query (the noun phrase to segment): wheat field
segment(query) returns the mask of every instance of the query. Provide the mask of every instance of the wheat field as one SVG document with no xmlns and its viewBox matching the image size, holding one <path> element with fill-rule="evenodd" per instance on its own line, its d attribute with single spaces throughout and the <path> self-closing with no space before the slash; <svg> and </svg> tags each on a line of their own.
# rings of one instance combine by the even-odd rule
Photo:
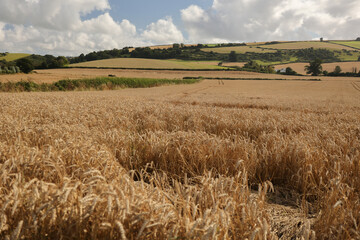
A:
<svg viewBox="0 0 360 240">
<path fill-rule="evenodd" d="M 324 71 L 333 72 L 336 66 L 340 66 L 342 70 L 342 72 L 353 72 L 355 69 L 357 73 L 358 72 L 360 71 L 360 62 L 336 62 L 332 63 L 326 63 L 322 64 L 322 67 Z M 288 63 L 290 64 L 285 64 L 275 65 L 275 69 L 280 69 L 290 67 L 298 73 L 302 74 L 306 74 L 305 67 L 307 65 L 309 65 L 309 63 Z"/>
<path fill-rule="evenodd" d="M 69 79 L 73 80 L 76 79 L 82 79 L 98 77 L 108 77 L 108 75 L 115 75 L 116 77 L 135 78 L 148 78 L 171 79 L 181 79 L 185 77 L 221 78 L 267 78 L 272 79 L 279 78 L 283 78 L 283 76 L 272 74 L 261 74 L 253 72 L 235 71 L 203 71 L 163 70 L 146 70 L 124 69 L 97 69 L 75 68 L 71 68 L 67 69 L 53 69 L 37 70 L 33 73 L 29 74 L 12 74 L 0 75 L 0 83 L 25 81 L 34 82 L 39 84 L 44 83 L 53 83 L 60 80 Z M 300 78 L 297 76 L 286 76 L 287 79 L 295 79 Z M 314 78 L 312 77 L 304 77 L 307 78 Z"/>
<path fill-rule="evenodd" d="M 129 89 L 110 91 L 39 93 L 0 93 L 0 120 L 0 239 L 360 239 L 360 82 L 350 78 L 327 78 L 320 82 L 298 81 L 246 81 L 206 80 L 194 85 L 169 86 L 147 89 Z"/>
<path fill-rule="evenodd" d="M 71 67 L 92 67 L 99 68 L 103 67 L 108 68 L 140 68 L 147 69 L 145 68 L 158 69 L 224 69 L 218 66 L 218 61 L 193 61 L 171 60 L 145 59 L 139 58 L 115 58 L 113 59 L 109 59 L 93 61 L 78 63 L 74 64 L 70 64 Z"/>
<path fill-rule="evenodd" d="M 202 51 L 209 52 L 213 52 L 225 54 L 229 53 L 232 51 L 234 51 L 239 54 L 243 54 L 247 52 L 264 53 L 272 53 L 277 51 L 275 50 L 264 49 L 256 46 L 233 46 L 231 47 L 221 47 L 209 48 L 205 48 L 201 49 Z"/>
</svg>

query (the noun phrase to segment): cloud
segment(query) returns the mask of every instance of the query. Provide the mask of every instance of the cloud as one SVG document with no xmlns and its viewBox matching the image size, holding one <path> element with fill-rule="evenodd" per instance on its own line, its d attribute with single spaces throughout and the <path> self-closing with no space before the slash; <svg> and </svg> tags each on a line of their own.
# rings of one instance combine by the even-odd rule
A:
<svg viewBox="0 0 360 240">
<path fill-rule="evenodd" d="M 2 40 L 3 42 L 5 38 L 5 34 L 3 30 L 4 30 L 5 24 L 5 23 L 0 22 L 0 43 Z"/>
<path fill-rule="evenodd" d="M 111 8 L 107 0 L 64 0 L 60 1 L 48 0 L 2 0 L 0 3 L 0 22 L 6 23 L 6 26 L 0 24 L 0 51 L 21 52 L 34 52 L 43 54 L 48 53 L 58 55 L 74 55 L 84 52 L 88 52 L 100 49 L 120 48 L 124 44 L 131 44 L 136 41 L 135 37 L 136 33 L 136 27 L 128 21 L 116 22 L 108 13 L 104 13 L 98 17 L 87 20 L 80 19 L 95 10 L 105 11 Z"/>
<path fill-rule="evenodd" d="M 158 20 L 156 23 L 152 23 L 148 25 L 146 30 L 142 33 L 142 37 L 147 41 L 157 44 L 163 44 L 180 43 L 184 41 L 184 38 L 182 34 L 173 23 L 172 18 L 168 17 L 167 18 Z"/>
<path fill-rule="evenodd" d="M 51 0 L 0 0 L 0 21 L 6 22 L 10 24 L 23 24 L 50 29 L 65 30 L 73 29 L 81 23 L 81 16 L 89 13 L 95 10 L 101 10 L 111 9 L 108 0 L 63 0 L 59 1 Z"/>
<path fill-rule="evenodd" d="M 186 9 L 181 11 L 183 19 L 186 19 L 186 21 L 195 23 L 198 22 L 203 21 L 201 22 L 206 22 L 209 20 L 209 16 L 208 15 L 203 9 L 196 5 L 191 5 Z"/>
<path fill-rule="evenodd" d="M 64 55 L 69 56 L 98 50 L 120 48 L 127 46 L 139 46 L 168 43 L 179 42 L 183 40 L 182 34 L 173 23 L 171 18 L 161 19 L 154 23 L 151 23 L 143 33 L 137 32 L 136 26 L 129 21 L 125 19 L 119 22 L 114 20 L 112 16 L 106 11 L 110 9 L 109 0 L 63 0 L 59 1 L 51 0 L 0 0 L 0 52 L 24 52 L 44 54 Z M 96 10 L 100 11 L 100 15 L 89 19 L 83 20 L 87 15 Z"/>
<path fill-rule="evenodd" d="M 134 24 L 125 19 L 117 21 L 107 12 L 112 8 L 107 0 L 0 0 L 0 52 L 22 52 L 61 55 L 76 55 L 104 49 L 121 48 L 127 46 L 142 46 L 163 44 L 179 42 L 202 43 L 209 42 L 229 42 L 287 40 L 307 40 L 322 37 L 329 39 L 353 39 L 360 36 L 358 28 L 360 24 L 360 2 L 356 0 L 341 0 L 337 1 L 325 0 L 213 0 L 212 7 L 205 9 L 194 4 L 185 9 L 181 10 L 181 19 L 188 36 L 185 41 L 183 34 L 174 23 L 171 17 L 164 18 L 149 24 L 144 31 L 138 30 Z M 94 11 L 99 15 L 89 18 Z"/>
<path fill-rule="evenodd" d="M 360 10 L 360 2 L 356 0 L 342 0 L 338 1 L 324 0 L 275 0 L 271 1 L 265 0 L 214 0 L 211 8 L 207 9 L 203 9 L 197 5 L 192 5 L 181 11 L 181 16 L 186 29 L 189 35 L 189 39 L 194 42 L 216 42 L 225 40 L 230 42 L 255 41 L 284 40 L 308 40 L 313 38 L 322 36 L 331 39 L 355 39 L 360 33 L 353 30 L 358 30 L 360 18 L 358 14 Z"/>
</svg>

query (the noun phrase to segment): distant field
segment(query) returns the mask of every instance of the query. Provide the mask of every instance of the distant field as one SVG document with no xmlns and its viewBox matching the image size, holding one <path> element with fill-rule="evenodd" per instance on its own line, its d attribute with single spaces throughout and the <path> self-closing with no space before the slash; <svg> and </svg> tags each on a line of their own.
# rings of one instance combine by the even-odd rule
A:
<svg viewBox="0 0 360 240">
<path fill-rule="evenodd" d="M 171 60 L 160 60 L 152 59 L 130 58 L 119 58 L 115 59 L 110 59 L 94 61 L 74 64 L 71 64 L 70 67 L 98 67 L 121 68 L 144 68 L 165 69 L 223 69 L 223 67 L 217 66 L 218 62 L 216 61 L 193 61 Z"/>
<path fill-rule="evenodd" d="M 334 50 L 343 50 L 341 49 L 349 50 L 353 50 L 355 49 L 347 46 L 343 46 L 336 44 L 335 44 L 328 42 L 321 42 L 309 41 L 307 42 L 293 42 L 274 44 L 268 45 L 264 45 L 260 46 L 260 47 L 268 49 L 277 49 L 282 50 L 289 49 L 298 50 L 296 49 L 315 48 L 324 48 Z"/>
<path fill-rule="evenodd" d="M 225 54 L 232 52 L 230 51 L 234 51 L 237 53 L 242 54 L 248 52 L 265 53 L 272 52 L 276 52 L 275 50 L 271 50 L 254 47 L 244 46 L 235 46 L 231 47 L 226 47 L 210 48 L 206 48 L 202 49 L 202 51 L 207 52 L 213 52 Z"/>
<path fill-rule="evenodd" d="M 346 52 L 342 51 L 339 53 L 335 53 L 335 54 L 340 60 L 345 62 L 348 61 L 357 61 L 360 55 L 360 52 L 356 52 L 350 51 L 352 52 Z"/>
<path fill-rule="evenodd" d="M 0 60 L 4 60 L 8 61 L 8 62 L 17 60 L 25 57 L 30 56 L 30 54 L 18 53 L 10 53 L 5 56 L 1 56 L 0 59 Z"/>
<path fill-rule="evenodd" d="M 353 70 L 353 68 L 357 68 L 357 72 L 358 71 L 360 70 L 360 62 L 337 62 L 333 63 L 328 63 L 322 64 L 323 68 L 323 70 L 330 72 L 334 71 L 334 70 L 336 66 L 340 66 L 342 70 L 342 72 L 352 72 Z M 306 74 L 304 67 L 309 64 L 307 63 L 289 63 L 291 64 L 286 64 L 276 65 L 275 68 L 277 70 L 288 67 L 290 67 L 298 73 L 302 74 Z"/>
<path fill-rule="evenodd" d="M 342 45 L 347 46 L 353 48 L 360 49 L 360 41 L 330 41 L 333 43 Z"/>
<path fill-rule="evenodd" d="M 53 83 L 60 80 L 68 79 L 72 80 L 99 77 L 106 77 L 109 75 L 115 75 L 116 77 L 131 78 L 146 78 L 169 79 L 181 79 L 185 77 L 198 77 L 202 76 L 204 79 L 209 78 L 247 78 L 251 79 L 256 78 L 268 78 L 270 79 L 279 78 L 279 75 L 273 74 L 261 74 L 253 72 L 237 71 L 203 71 L 165 70 L 146 70 L 124 69 L 102 69 L 70 68 L 64 68 L 62 69 L 51 69 L 37 70 L 31 74 L 12 74 L 0 75 L 0 83 L 12 82 L 27 81 L 34 82 L 38 84 L 45 83 Z M 285 76 L 290 79 L 299 78 L 296 76 Z"/>
<path fill-rule="evenodd" d="M 291 57 L 288 61 L 281 61 L 283 62 L 278 61 L 268 62 L 259 60 L 255 60 L 258 64 L 268 66 L 268 65 L 272 65 L 285 64 L 295 62 L 299 59 L 295 57 Z"/>
<path fill-rule="evenodd" d="M 353 41 L 355 42 L 323 42 L 309 41 L 307 42 L 282 42 L 275 44 L 269 44 L 265 45 L 265 42 L 259 43 L 250 43 L 245 46 L 223 47 L 209 48 L 205 48 L 201 50 L 207 52 L 212 51 L 218 53 L 227 54 L 234 50 L 237 53 L 242 54 L 247 52 L 264 53 L 272 52 L 276 52 L 276 50 L 294 50 L 310 48 L 324 48 L 332 50 L 343 50 L 343 49 L 351 51 L 357 50 L 355 48 L 360 48 L 360 42 Z M 212 45 L 207 45 L 210 46 Z"/>
<path fill-rule="evenodd" d="M 228 63 L 223 63 L 223 66 L 230 67 L 242 67 L 247 63 L 245 62 L 226 62 Z"/>
</svg>

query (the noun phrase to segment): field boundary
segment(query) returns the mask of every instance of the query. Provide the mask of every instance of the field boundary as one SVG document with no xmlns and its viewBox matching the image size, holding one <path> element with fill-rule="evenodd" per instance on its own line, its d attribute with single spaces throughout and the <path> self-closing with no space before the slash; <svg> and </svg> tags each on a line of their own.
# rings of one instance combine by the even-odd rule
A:
<svg viewBox="0 0 360 240">
<path fill-rule="evenodd" d="M 268 80 L 279 81 L 323 81 L 320 79 L 300 79 L 302 78 L 297 79 L 293 79 L 279 78 L 222 78 L 218 77 L 214 78 L 208 77 L 183 77 L 184 80 L 191 79 L 196 79 L 217 80 L 257 80 L 261 81 L 263 80 L 270 81 Z"/>
<path fill-rule="evenodd" d="M 331 41 L 330 43 L 342 46 L 344 46 L 352 48 L 355 50 L 360 50 L 360 48 L 358 48 L 344 44 L 338 43 L 340 42 L 335 42 Z"/>
<path fill-rule="evenodd" d="M 68 66 L 64 68 L 75 68 L 84 69 L 110 69 L 129 70 L 140 70 L 159 71 L 239 71 L 237 70 L 232 68 L 216 69 L 190 69 L 172 68 L 133 68 L 115 67 L 87 67 L 75 66 L 77 67 L 72 66 Z"/>
<path fill-rule="evenodd" d="M 12 82 L 0 83 L 0 92 L 44 92 L 67 91 L 75 91 L 98 90 L 114 90 L 126 88 L 148 88 L 162 86 L 167 85 L 193 84 L 201 81 L 201 79 L 185 79 L 181 80 L 165 79 L 137 78 L 127 78 L 105 77 L 100 77 L 98 78 L 87 79 L 67 80 L 62 80 L 52 83 L 45 83 L 39 84 L 29 81 Z"/>
</svg>

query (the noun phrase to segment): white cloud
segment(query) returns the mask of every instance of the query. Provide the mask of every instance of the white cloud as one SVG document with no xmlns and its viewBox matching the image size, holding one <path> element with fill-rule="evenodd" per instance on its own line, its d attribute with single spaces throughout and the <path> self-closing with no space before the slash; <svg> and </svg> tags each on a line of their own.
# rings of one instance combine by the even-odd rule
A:
<svg viewBox="0 0 360 240">
<path fill-rule="evenodd" d="M 254 41 L 287 40 L 306 40 L 318 37 L 324 37 L 328 39 L 353 39 L 360 36 L 358 28 L 360 24 L 360 2 L 356 0 L 341 0 L 337 1 L 325 0 L 214 0 L 212 6 L 208 9 L 204 9 L 196 5 L 191 5 L 185 9 L 181 10 L 181 17 L 185 28 L 188 33 L 188 39 L 184 40 L 183 34 L 174 23 L 171 16 L 149 24 L 144 31 L 138 31 L 135 25 L 126 19 L 117 21 L 107 12 L 110 8 L 109 0 L 0 0 L 0 52 L 23 52 L 60 55 L 75 55 L 103 49 L 121 48 L 127 46 L 141 46 L 181 42 L 203 43 L 208 42 L 231 42 Z M 99 16 L 83 20 L 96 10 L 100 11 Z"/>
<path fill-rule="evenodd" d="M 76 55 L 93 51 L 105 49 L 120 48 L 127 46 L 140 46 L 167 43 L 171 43 L 184 40 L 182 34 L 173 23 L 171 18 L 162 19 L 149 25 L 147 29 L 142 33 L 138 33 L 135 25 L 125 19 L 120 22 L 115 21 L 112 17 L 106 10 L 111 9 L 108 0 L 63 0 L 59 1 L 53 0 L 0 0 L 0 52 L 23 52 L 60 55 Z M 99 16 L 85 20 L 81 18 L 95 10 L 104 11 Z"/>
<path fill-rule="evenodd" d="M 231 42 L 246 41 L 292 40 L 306 40 L 322 36 L 331 39 L 353 39 L 360 34 L 358 28 L 360 20 L 360 2 L 357 0 L 342 0 L 338 1 L 324 0 L 275 0 L 271 1 L 265 0 L 214 0 L 211 8 L 206 10 L 203 9 L 198 6 L 193 5 L 181 11 L 182 20 L 189 35 L 189 39 L 194 42 L 217 42 L 218 38 L 227 40 Z"/>
<path fill-rule="evenodd" d="M 151 24 L 147 26 L 147 28 L 142 34 L 143 39 L 150 42 L 157 44 L 163 44 L 180 43 L 184 41 L 184 38 L 182 34 L 173 23 L 172 18 L 168 17 L 168 18 L 159 20 L 155 23 L 151 23 Z"/>
<path fill-rule="evenodd" d="M 107 0 L 63 0 L 59 1 L 53 0 L 0 0 L 0 21 L 6 22 L 10 24 L 23 24 L 50 29 L 65 30 L 76 28 L 81 22 L 81 16 L 91 12 L 94 10 L 105 10 L 111 8 Z"/>
<path fill-rule="evenodd" d="M 182 10 L 181 9 L 182 17 L 184 18 L 189 22 L 196 22 L 194 23 L 201 21 L 206 22 L 209 20 L 209 16 L 207 14 L 203 9 L 196 5 L 192 5 L 187 8 L 188 9 Z"/>
</svg>

